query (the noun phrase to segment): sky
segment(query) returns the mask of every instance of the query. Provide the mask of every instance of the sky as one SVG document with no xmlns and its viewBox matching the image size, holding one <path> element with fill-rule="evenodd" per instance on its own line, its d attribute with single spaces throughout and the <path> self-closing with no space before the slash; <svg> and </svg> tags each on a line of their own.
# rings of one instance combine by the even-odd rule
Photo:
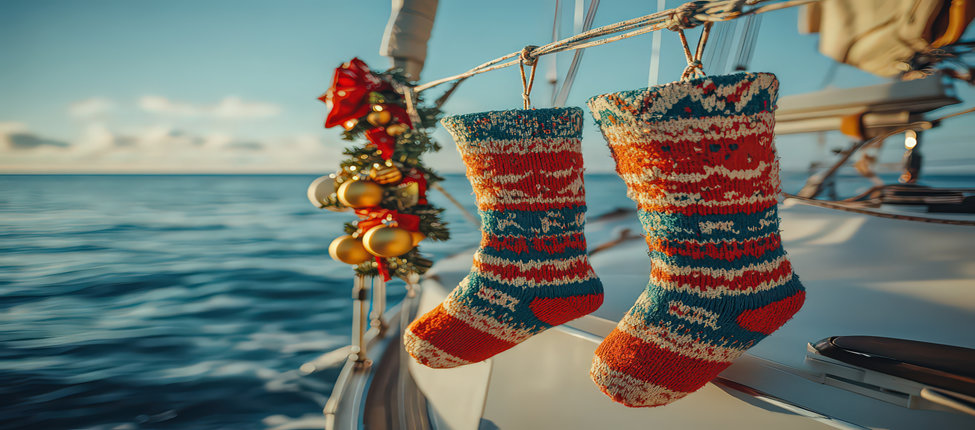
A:
<svg viewBox="0 0 975 430">
<path fill-rule="evenodd" d="M 323 129 L 325 105 L 316 99 L 329 87 L 334 68 L 356 55 L 378 71 L 390 66 L 378 52 L 390 9 L 389 0 L 292 0 L 275 2 L 244 0 L 93 1 L 47 0 L 6 0 L 0 3 L 0 49 L 4 59 L 0 74 L 0 173 L 328 173 L 336 169 L 344 145 L 338 129 Z M 541 45 L 550 41 L 555 0 L 499 0 L 488 2 L 441 0 L 421 83 L 457 73 L 530 44 Z M 820 90 L 832 62 L 817 52 L 818 36 L 797 34 L 797 10 L 791 9 L 764 14 L 750 70 L 777 73 L 783 96 Z M 651 49 L 650 34 L 587 49 L 567 106 L 581 106 L 593 95 L 647 86 Z M 480 75 L 463 83 L 444 108 L 446 114 L 517 108 L 521 106 L 521 78 L 515 67 Z M 655 12 L 656 2 L 641 0 L 602 0 L 595 21 L 596 27 Z M 613 162 L 593 122 L 587 118 L 583 144 L 588 172 L 612 172 Z M 685 64 L 675 32 L 662 33 L 660 83 L 677 80 Z M 972 154 L 966 141 L 974 126 L 963 124 L 935 135 L 947 143 L 931 150 L 932 158 Z M 778 139 L 785 167 L 802 168 L 818 151 L 811 139 Z M 434 134 L 445 149 L 427 157 L 427 164 L 444 173 L 463 172 L 463 166 L 448 135 L 440 128 Z M 842 65 L 830 85 L 844 87 L 875 84 L 884 80 Z M 545 79 L 553 59 L 542 58 L 533 96 L 536 108 L 549 106 L 551 90 Z M 564 73 L 572 53 L 558 56 L 559 73 Z M 571 13 L 563 17 L 563 37 L 571 34 Z M 960 84 L 960 99 L 971 99 L 975 91 Z M 431 89 L 427 99 L 435 99 L 443 89 Z M 693 44 L 697 31 L 688 33 Z M 669 0 L 668 8 L 682 1 Z"/>
</svg>

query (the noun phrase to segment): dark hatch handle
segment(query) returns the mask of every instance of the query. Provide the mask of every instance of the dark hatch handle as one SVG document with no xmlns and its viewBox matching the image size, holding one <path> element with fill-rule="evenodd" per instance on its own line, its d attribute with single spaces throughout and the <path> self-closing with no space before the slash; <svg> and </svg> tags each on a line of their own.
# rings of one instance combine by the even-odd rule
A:
<svg viewBox="0 0 975 430">
<path fill-rule="evenodd" d="M 975 349 L 902 339 L 870 336 L 834 336 L 816 342 L 812 347 L 821 355 L 849 364 L 898 377 L 934 387 L 937 390 L 929 390 L 930 400 L 943 404 L 947 402 L 958 402 L 975 411 L 975 403 L 965 398 L 971 397 L 975 398 Z M 950 392 L 962 394 L 962 398 Z"/>
</svg>

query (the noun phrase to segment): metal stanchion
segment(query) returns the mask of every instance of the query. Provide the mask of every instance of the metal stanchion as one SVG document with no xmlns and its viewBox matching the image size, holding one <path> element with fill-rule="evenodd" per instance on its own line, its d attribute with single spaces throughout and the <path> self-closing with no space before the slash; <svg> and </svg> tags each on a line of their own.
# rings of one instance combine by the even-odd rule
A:
<svg viewBox="0 0 975 430">
<path fill-rule="evenodd" d="M 378 330 L 381 335 L 387 327 L 387 325 L 384 319 L 384 314 L 386 307 L 386 284 L 384 279 L 381 276 L 373 278 L 372 311 L 370 315 L 370 326 Z"/>
<path fill-rule="evenodd" d="M 354 305 L 353 310 L 353 328 L 352 345 L 350 357 L 360 364 L 368 364 L 366 353 L 365 337 L 365 333 L 367 329 L 367 317 L 368 307 L 367 299 L 369 286 L 373 278 L 357 274 L 354 279 L 353 294 Z"/>
<path fill-rule="evenodd" d="M 406 281 L 407 295 L 408 298 L 412 298 L 416 297 L 420 289 L 419 285 L 420 275 L 416 273 L 410 273 L 407 277 Z"/>
</svg>

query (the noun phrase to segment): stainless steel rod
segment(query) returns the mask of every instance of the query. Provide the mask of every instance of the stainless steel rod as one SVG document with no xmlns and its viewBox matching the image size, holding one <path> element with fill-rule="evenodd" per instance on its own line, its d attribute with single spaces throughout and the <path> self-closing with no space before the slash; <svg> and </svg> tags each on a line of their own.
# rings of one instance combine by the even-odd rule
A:
<svg viewBox="0 0 975 430">
<path fill-rule="evenodd" d="M 353 309 L 353 329 L 351 353 L 356 362 L 365 362 L 367 358 L 366 353 L 365 334 L 367 329 L 367 323 L 368 301 L 367 303 L 369 285 L 371 281 L 371 277 L 357 274 L 354 278 L 353 295 L 354 304 Z"/>
</svg>

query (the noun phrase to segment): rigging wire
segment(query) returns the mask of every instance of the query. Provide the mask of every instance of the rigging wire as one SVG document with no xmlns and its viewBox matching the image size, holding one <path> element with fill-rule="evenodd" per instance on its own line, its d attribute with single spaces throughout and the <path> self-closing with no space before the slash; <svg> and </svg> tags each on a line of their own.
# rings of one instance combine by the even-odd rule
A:
<svg viewBox="0 0 975 430">
<path fill-rule="evenodd" d="M 937 218 L 884 212 L 876 210 L 865 209 L 848 204 L 831 201 L 826 201 L 803 197 L 783 192 L 782 194 L 787 198 L 795 200 L 797 203 L 837 210 L 862 214 L 883 218 L 939 224 L 970 226 L 975 226 L 975 221 L 954 219 Z"/>
<path fill-rule="evenodd" d="M 552 87 L 551 102 L 554 105 L 557 94 L 558 70 L 558 64 L 557 57 L 553 56 L 551 59 L 551 65 L 546 74 L 546 78 Z M 560 0 L 555 0 L 555 9 L 552 32 L 552 40 L 553 42 L 557 41 L 559 37 L 560 21 L 560 15 L 561 5 Z"/>
<path fill-rule="evenodd" d="M 761 22 L 761 17 L 757 15 L 752 15 L 745 18 L 744 27 L 739 44 L 733 70 L 738 71 L 743 71 L 747 69 L 752 57 L 757 39 L 758 32 Z"/>
<path fill-rule="evenodd" d="M 728 46 L 734 35 L 734 22 L 721 22 L 715 24 L 712 31 L 711 42 L 712 49 L 705 50 L 704 68 L 715 73 L 723 73 L 725 69 L 728 55 Z"/>
<path fill-rule="evenodd" d="M 579 65 L 581 62 L 584 49 L 579 49 L 574 52 L 573 58 L 566 76 L 561 87 L 558 92 L 553 104 L 554 107 L 560 107 L 564 105 L 572 88 L 576 74 L 577 74 Z M 587 31 L 591 29 L 600 0 L 591 0 L 590 5 L 585 16 L 582 28 L 582 31 Z"/>
<path fill-rule="evenodd" d="M 885 132 L 873 138 L 859 142 L 844 153 L 840 161 L 835 164 L 824 174 L 816 175 L 815 180 L 810 178 L 811 182 L 805 185 L 798 195 L 782 193 L 785 197 L 793 199 L 800 203 L 810 205 L 870 215 L 879 217 L 933 223 L 942 224 L 975 226 L 975 221 L 963 220 L 955 220 L 889 213 L 860 208 L 858 202 L 832 201 L 818 200 L 814 198 L 820 190 L 823 182 L 837 170 L 858 150 L 874 142 L 882 141 L 891 136 L 910 130 L 920 131 L 930 129 L 939 125 L 945 120 L 975 112 L 975 106 L 961 111 L 945 115 L 929 120 L 917 122 Z"/>
<path fill-rule="evenodd" d="M 815 198 L 822 190 L 825 182 L 859 150 L 877 142 L 881 142 L 890 137 L 909 130 L 920 131 L 927 130 L 937 126 L 944 120 L 975 112 L 975 106 L 968 109 L 939 117 L 935 119 L 916 122 L 884 132 L 872 138 L 858 142 L 842 153 L 841 158 L 825 172 L 811 176 L 803 187 L 799 192 L 799 195 L 806 198 Z"/>
<path fill-rule="evenodd" d="M 592 29 L 561 40 L 531 49 L 526 56 L 530 58 L 535 58 L 545 55 L 572 50 L 577 50 L 613 42 L 647 33 L 664 29 L 689 29 L 708 22 L 725 21 L 772 11 L 822 1 L 818 0 L 722 0 L 718 1 L 696 1 L 685 3 L 676 8 Z M 435 80 L 415 87 L 414 91 L 421 92 L 439 85 L 487 72 L 520 64 L 523 51 L 519 50 L 477 66 L 463 73 Z M 750 6 L 746 11 L 745 6 Z"/>
<path fill-rule="evenodd" d="M 661 48 L 662 34 L 659 32 L 654 32 L 651 39 L 651 55 L 648 73 L 648 87 L 654 86 L 659 83 L 659 74 L 660 66 Z M 656 10 L 659 12 L 665 9 L 666 5 L 666 0 L 658 0 Z"/>
</svg>

